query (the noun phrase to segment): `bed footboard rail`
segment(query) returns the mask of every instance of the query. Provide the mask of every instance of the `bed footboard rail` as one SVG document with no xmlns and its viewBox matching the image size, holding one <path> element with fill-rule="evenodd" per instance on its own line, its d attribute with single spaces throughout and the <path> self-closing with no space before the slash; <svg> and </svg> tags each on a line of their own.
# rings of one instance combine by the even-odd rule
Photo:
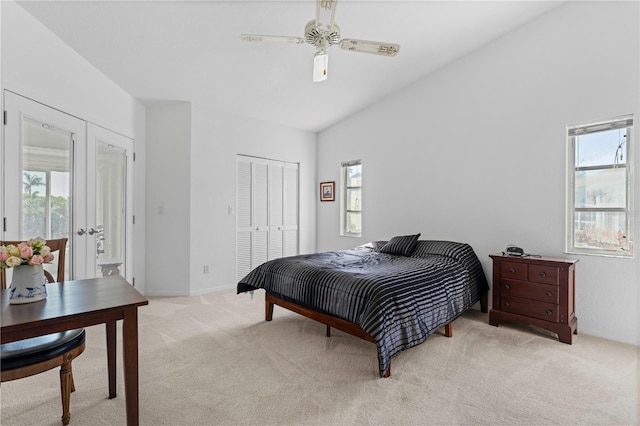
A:
<svg viewBox="0 0 640 426">
<path fill-rule="evenodd" d="M 376 340 L 368 333 L 358 325 L 348 321 L 304 307 L 293 302 L 286 301 L 265 292 L 265 321 L 271 321 L 273 317 L 274 304 L 326 325 L 326 336 L 331 337 L 331 328 L 337 329 L 346 333 L 373 343 L 377 344 Z M 444 333 L 446 337 L 452 337 L 453 331 L 453 325 L 451 321 L 444 326 Z M 382 376 L 386 378 L 390 377 L 390 370 L 391 366 L 390 364 Z"/>
<path fill-rule="evenodd" d="M 330 338 L 330 329 L 331 327 L 373 343 L 377 343 L 374 338 L 359 326 L 351 322 L 310 309 L 292 302 L 286 301 L 269 294 L 265 292 L 265 321 L 271 321 L 273 316 L 273 305 L 277 305 L 324 324 L 328 326 L 327 334 Z"/>
</svg>

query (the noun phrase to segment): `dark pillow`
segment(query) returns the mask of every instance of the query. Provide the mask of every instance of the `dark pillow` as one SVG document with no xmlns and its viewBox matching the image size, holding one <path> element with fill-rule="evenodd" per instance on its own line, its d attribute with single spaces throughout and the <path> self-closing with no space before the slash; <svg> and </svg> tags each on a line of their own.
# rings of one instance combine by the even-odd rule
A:
<svg viewBox="0 0 640 426">
<path fill-rule="evenodd" d="M 419 238 L 421 234 L 419 233 L 415 235 L 396 236 L 386 243 L 379 251 L 383 253 L 406 256 L 410 256 L 414 250 L 417 244 Z"/>
</svg>

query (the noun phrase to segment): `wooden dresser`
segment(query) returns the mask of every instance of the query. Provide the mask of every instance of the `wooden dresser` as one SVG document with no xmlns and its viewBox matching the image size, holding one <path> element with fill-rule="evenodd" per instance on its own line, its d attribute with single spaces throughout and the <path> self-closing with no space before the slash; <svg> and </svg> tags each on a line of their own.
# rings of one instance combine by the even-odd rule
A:
<svg viewBox="0 0 640 426">
<path fill-rule="evenodd" d="M 541 257 L 521 257 L 498 255 L 489 255 L 493 260 L 493 302 L 490 314 L 490 324 L 496 326 L 503 321 L 519 321 L 557 333 L 560 342 L 572 344 L 572 334 L 577 334 L 578 319 L 575 315 L 575 265 L 579 259 L 572 259 Z"/>
</svg>

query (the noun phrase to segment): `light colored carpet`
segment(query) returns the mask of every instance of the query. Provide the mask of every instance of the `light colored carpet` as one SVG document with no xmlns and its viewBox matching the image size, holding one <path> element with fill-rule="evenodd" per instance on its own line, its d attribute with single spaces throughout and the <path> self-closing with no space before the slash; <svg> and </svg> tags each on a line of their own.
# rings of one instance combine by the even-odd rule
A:
<svg viewBox="0 0 640 426">
<path fill-rule="evenodd" d="M 633 425 L 639 422 L 639 391 L 638 348 L 585 335 L 574 336 L 574 345 L 560 344 L 550 332 L 510 323 L 495 327 L 488 325 L 488 315 L 472 310 L 454 322 L 452 339 L 436 333 L 421 345 L 403 352 L 393 359 L 390 379 L 379 379 L 375 345 L 334 330 L 331 338 L 325 337 L 325 326 L 276 306 L 273 322 L 264 322 L 263 292 L 257 293 L 255 299 L 229 291 L 197 297 L 152 298 L 149 305 L 139 310 L 140 354 L 140 420 L 142 425 L 358 425 L 362 424 L 393 425 L 507 424 L 512 425 Z M 118 398 L 108 400 L 104 326 L 88 327 L 86 351 L 73 363 L 76 389 L 71 402 L 71 425 L 125 425 L 124 393 L 122 379 L 121 345 L 118 349 Z M 60 425 L 61 410 L 57 369 L 33 377 L 1 384 L 1 425 Z"/>
</svg>

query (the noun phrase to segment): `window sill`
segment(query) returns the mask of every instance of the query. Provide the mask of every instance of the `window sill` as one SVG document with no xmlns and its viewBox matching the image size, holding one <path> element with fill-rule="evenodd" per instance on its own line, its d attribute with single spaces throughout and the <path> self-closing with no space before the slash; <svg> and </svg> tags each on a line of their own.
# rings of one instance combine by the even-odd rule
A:
<svg viewBox="0 0 640 426">
<path fill-rule="evenodd" d="M 633 259 L 634 257 L 633 253 L 627 254 L 617 254 L 609 253 L 593 252 L 589 252 L 575 251 L 565 250 L 566 254 L 574 255 L 587 256 L 604 257 L 608 258 L 627 259 Z"/>
</svg>

